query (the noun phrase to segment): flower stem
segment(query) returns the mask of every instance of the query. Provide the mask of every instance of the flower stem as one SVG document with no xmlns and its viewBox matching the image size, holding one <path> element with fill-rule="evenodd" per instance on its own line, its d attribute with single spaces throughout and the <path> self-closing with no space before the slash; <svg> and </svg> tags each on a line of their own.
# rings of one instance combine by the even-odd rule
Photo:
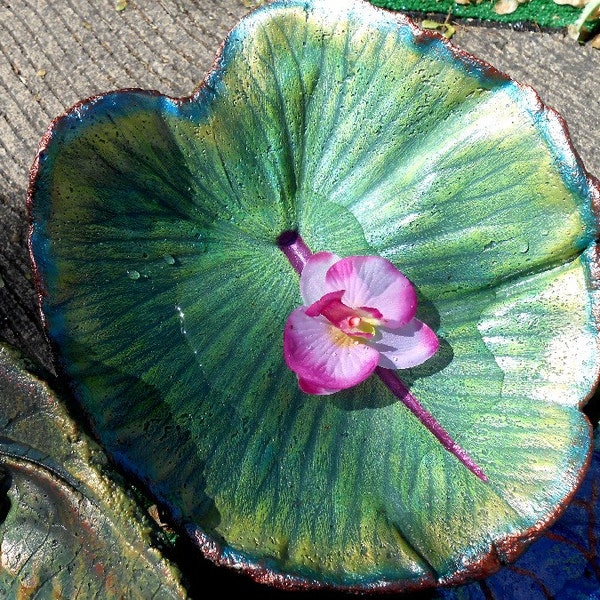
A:
<svg viewBox="0 0 600 600">
<path fill-rule="evenodd" d="M 488 479 L 482 470 L 459 444 L 454 441 L 450 435 L 420 403 L 410 392 L 401 380 L 396 377 L 392 370 L 377 366 L 375 372 L 392 393 L 403 403 L 436 438 L 446 450 L 455 456 L 458 460 L 481 480 L 487 483 Z M 312 256 L 312 252 L 297 232 L 290 230 L 282 233 L 277 239 L 277 244 L 288 259 L 292 267 L 300 274 L 308 259 Z"/>
<path fill-rule="evenodd" d="M 313 253 L 296 231 L 289 230 L 282 233 L 277 239 L 277 244 L 289 261 L 292 267 L 300 274 L 308 259 Z"/>
<path fill-rule="evenodd" d="M 446 450 L 452 454 L 459 460 L 473 473 L 483 481 L 487 483 L 488 479 L 483 471 L 457 442 L 454 441 L 450 435 L 410 392 L 401 380 L 397 378 L 392 370 L 380 367 L 377 367 L 375 372 L 392 393 L 403 403 L 436 438 Z"/>
</svg>

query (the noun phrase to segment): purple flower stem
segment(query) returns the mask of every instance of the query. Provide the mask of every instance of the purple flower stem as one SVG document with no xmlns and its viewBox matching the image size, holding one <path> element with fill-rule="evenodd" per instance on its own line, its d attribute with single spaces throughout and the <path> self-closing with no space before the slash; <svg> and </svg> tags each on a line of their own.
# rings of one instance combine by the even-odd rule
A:
<svg viewBox="0 0 600 600">
<path fill-rule="evenodd" d="M 436 438 L 446 450 L 452 454 L 466 466 L 467 468 L 484 482 L 489 480 L 482 470 L 459 444 L 454 441 L 450 435 L 410 392 L 401 380 L 397 378 L 395 374 L 392 370 L 380 367 L 377 367 L 375 372 L 381 380 L 390 390 L 419 420 Z"/>
<path fill-rule="evenodd" d="M 297 232 L 293 231 L 286 231 L 277 238 L 277 244 L 289 261 L 292 267 L 300 274 L 308 259 L 312 256 L 312 252 Z"/>
<path fill-rule="evenodd" d="M 377 367 L 375 372 L 381 380 L 388 388 L 419 420 L 436 438 L 445 449 L 456 457 L 468 469 L 484 482 L 489 480 L 483 471 L 459 444 L 454 441 L 450 435 L 410 392 L 401 380 L 389 369 Z M 309 257 L 312 256 L 312 252 L 297 232 L 289 230 L 283 233 L 277 238 L 277 244 L 289 261 L 292 267 L 300 274 Z"/>
</svg>

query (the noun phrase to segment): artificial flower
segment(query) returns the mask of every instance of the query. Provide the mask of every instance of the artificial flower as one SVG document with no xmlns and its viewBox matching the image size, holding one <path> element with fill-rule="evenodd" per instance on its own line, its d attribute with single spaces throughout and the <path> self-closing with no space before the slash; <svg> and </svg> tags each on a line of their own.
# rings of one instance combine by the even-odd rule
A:
<svg viewBox="0 0 600 600">
<path fill-rule="evenodd" d="M 309 258 L 301 273 L 300 289 L 304 305 L 293 311 L 287 321 L 284 334 L 284 357 L 289 368 L 297 374 L 300 389 L 309 394 L 326 395 L 357 385 L 370 376 L 378 366 L 389 369 L 405 369 L 421 364 L 437 351 L 439 344 L 437 337 L 430 327 L 416 318 L 417 296 L 413 285 L 390 261 L 378 256 L 351 256 L 343 258 L 328 252 L 319 252 Z"/>
</svg>

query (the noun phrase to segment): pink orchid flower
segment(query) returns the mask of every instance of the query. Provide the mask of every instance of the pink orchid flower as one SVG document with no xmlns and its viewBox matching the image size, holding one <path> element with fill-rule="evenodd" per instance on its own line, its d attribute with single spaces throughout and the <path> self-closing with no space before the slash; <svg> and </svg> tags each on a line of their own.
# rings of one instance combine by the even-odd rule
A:
<svg viewBox="0 0 600 600">
<path fill-rule="evenodd" d="M 436 353 L 439 343 L 437 336 L 427 325 L 415 318 L 417 303 L 416 293 L 410 281 L 390 262 L 380 256 L 351 256 L 343 258 L 328 252 L 319 252 L 309 257 L 301 272 L 300 289 L 304 305 L 293 311 L 287 321 L 284 334 L 284 358 L 289 368 L 297 375 L 300 388 L 308 394 L 325 395 L 355 386 L 369 377 L 377 367 L 388 369 L 403 369 L 419 365 Z"/>
<path fill-rule="evenodd" d="M 326 395 L 358 384 L 375 372 L 381 381 L 437 439 L 447 451 L 451 453 L 484 482 L 489 481 L 483 470 L 452 437 L 394 373 L 393 369 L 408 368 L 422 363 L 438 351 L 438 338 L 429 327 L 415 318 L 417 301 L 413 286 L 403 274 L 387 260 L 377 256 L 352 256 L 343 259 L 329 252 L 313 253 L 297 232 L 289 230 L 278 237 L 278 245 L 300 277 L 300 291 L 305 304 L 290 314 L 284 333 L 284 356 L 287 364 L 297 375 L 300 388 L 308 394 Z"/>
</svg>

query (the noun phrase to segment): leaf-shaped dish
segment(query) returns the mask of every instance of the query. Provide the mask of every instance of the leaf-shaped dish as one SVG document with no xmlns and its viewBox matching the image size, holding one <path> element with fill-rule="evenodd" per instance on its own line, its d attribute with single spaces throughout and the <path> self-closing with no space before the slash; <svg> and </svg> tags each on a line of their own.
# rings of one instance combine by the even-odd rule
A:
<svg viewBox="0 0 600 600">
<path fill-rule="evenodd" d="M 361 1 L 294 0 L 275 2 L 254 12 L 231 32 L 203 84 L 189 99 L 171 99 L 154 92 L 125 89 L 80 103 L 54 122 L 41 142 L 30 187 L 31 249 L 44 318 L 62 368 L 106 449 L 127 472 L 141 480 L 214 561 L 242 569 L 260 580 L 283 586 L 406 590 L 482 576 L 515 557 L 559 513 L 574 492 L 590 456 L 590 425 L 579 410 L 595 385 L 598 371 L 596 209 L 600 188 L 577 159 L 560 116 L 542 105 L 536 94 L 430 33 L 419 32 L 406 18 L 389 15 Z M 488 483 L 472 475 L 376 378 L 325 399 L 302 394 L 282 357 L 282 334 L 287 317 L 301 302 L 297 275 L 276 241 L 286 231 L 298 232 L 312 251 L 385 256 L 408 276 L 420 294 L 419 318 L 437 331 L 442 347 L 425 365 L 401 372 L 403 382 L 488 475 Z"/>
<path fill-rule="evenodd" d="M 514 562 L 488 578 L 468 585 L 441 589 L 433 594 L 432 600 L 498 600 L 546 600 L 551 597 L 563 600 L 573 600 L 583 598 L 594 598 L 600 588 L 600 569 L 598 563 L 600 552 L 600 530 L 598 493 L 600 489 L 600 430 L 596 427 L 594 439 L 594 450 L 591 463 L 582 484 L 562 516 Z"/>
<path fill-rule="evenodd" d="M 149 519 L 142 510 L 119 486 L 104 454 L 75 424 L 58 398 L 50 388 L 26 369 L 23 361 L 10 348 L 0 345 L 0 437 L 1 501 L 0 547 L 2 559 L 0 566 L 0 597 L 4 600 L 31 598 L 102 598 L 108 600 L 146 600 L 153 597 L 169 600 L 183 599 L 187 596 L 179 583 L 179 575 L 151 544 Z"/>
</svg>

